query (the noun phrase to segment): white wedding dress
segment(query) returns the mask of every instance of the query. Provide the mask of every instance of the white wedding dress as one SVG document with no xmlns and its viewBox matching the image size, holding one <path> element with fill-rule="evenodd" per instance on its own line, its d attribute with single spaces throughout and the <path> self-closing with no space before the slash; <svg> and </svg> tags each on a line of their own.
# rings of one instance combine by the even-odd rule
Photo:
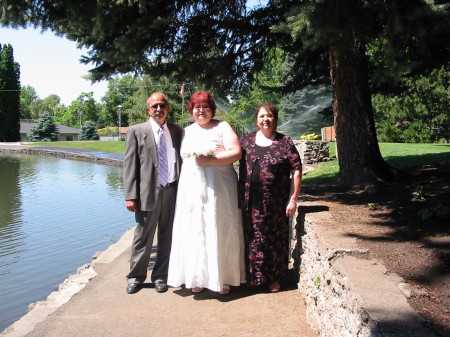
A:
<svg viewBox="0 0 450 337">
<path fill-rule="evenodd" d="M 214 149 L 220 151 L 223 147 L 221 123 L 211 129 L 205 130 L 195 123 L 185 128 L 185 134 L 181 148 L 183 163 L 179 181 L 175 217 L 173 227 L 173 233 L 168 278 L 168 285 L 176 287 L 185 284 L 186 288 L 201 287 L 220 292 L 225 284 L 237 286 L 245 282 L 244 247 L 241 212 L 238 207 L 237 180 L 237 175 L 232 165 L 200 167 L 196 164 L 194 153 L 205 154 Z"/>
</svg>

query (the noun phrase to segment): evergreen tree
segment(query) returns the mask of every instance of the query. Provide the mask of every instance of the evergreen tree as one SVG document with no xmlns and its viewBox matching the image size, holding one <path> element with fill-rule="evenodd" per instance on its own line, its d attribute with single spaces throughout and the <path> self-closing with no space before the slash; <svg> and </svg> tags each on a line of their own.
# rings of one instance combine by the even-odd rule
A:
<svg viewBox="0 0 450 337">
<path fill-rule="evenodd" d="M 50 113 L 46 112 L 42 112 L 39 116 L 38 123 L 31 128 L 30 132 L 27 136 L 29 141 L 34 142 L 44 142 L 57 141 L 59 138 L 59 132 L 56 126 Z"/>
<path fill-rule="evenodd" d="M 18 63 L 14 62 L 13 49 L 11 45 L 0 45 L 0 142 L 15 142 L 20 140 L 20 67 Z"/>
<path fill-rule="evenodd" d="M 342 0 L 306 1 L 296 3 L 284 22 L 279 23 L 276 31 L 290 33 L 293 39 L 290 49 L 293 61 L 291 69 L 290 84 L 294 86 L 314 81 L 323 82 L 326 78 L 325 65 L 328 64 L 331 79 L 336 145 L 339 155 L 340 181 L 343 186 L 352 186 L 392 179 L 395 175 L 395 170 L 387 165 L 381 155 L 378 145 L 371 99 L 373 80 L 393 79 L 405 74 L 419 71 L 443 62 L 449 59 L 448 43 L 442 43 L 443 36 L 449 37 L 448 7 L 436 5 L 434 1 L 412 0 L 376 0 L 372 1 L 352 0 Z M 369 63 L 368 46 L 377 41 L 387 41 L 379 50 L 384 57 L 377 59 L 383 61 L 374 69 Z"/>
<path fill-rule="evenodd" d="M 400 94 L 377 94 L 372 98 L 375 114 L 375 120 L 377 128 L 379 140 L 383 142 L 398 142 L 417 143 L 446 142 L 450 141 L 450 102 L 449 98 L 450 78 L 450 64 L 423 75 L 405 78 L 401 81 L 401 86 L 405 90 Z"/>
<path fill-rule="evenodd" d="M 188 80 L 214 90 L 216 94 L 228 94 L 247 85 L 262 68 L 268 59 L 267 50 L 279 46 L 290 53 L 294 62 L 289 76 L 291 88 L 297 90 L 309 84 L 325 83 L 331 78 L 334 117 L 340 169 L 340 180 L 343 185 L 350 186 L 374 182 L 393 177 L 394 171 L 383 160 L 378 146 L 371 102 L 372 79 L 396 78 L 398 74 L 419 72 L 448 62 L 450 54 L 448 43 L 450 36 L 450 23 L 447 1 L 437 0 L 300 0 L 268 1 L 252 10 L 246 8 L 249 1 L 239 0 L 133 1 L 83 0 L 78 2 L 59 0 L 5 0 L 0 3 L 1 23 L 5 25 L 25 25 L 30 23 L 55 32 L 77 42 L 81 46 L 90 48 L 82 62 L 95 64 L 91 74 L 93 80 L 104 79 L 118 73 L 150 74 L 155 78 L 174 74 L 180 82 Z M 373 59 L 383 61 L 374 67 L 370 65 L 369 47 L 376 41 L 382 45 L 380 57 Z"/>
<path fill-rule="evenodd" d="M 100 138 L 95 125 L 92 121 L 86 121 L 84 125 L 82 126 L 80 131 L 79 140 L 99 140 Z"/>
<path fill-rule="evenodd" d="M 278 128 L 284 133 L 295 139 L 299 139 L 302 135 L 314 133 L 320 136 L 322 127 L 333 125 L 333 121 L 331 109 L 331 89 L 327 86 L 322 85 L 320 86 L 308 86 L 301 90 L 285 95 L 281 101 L 280 108 L 283 112 L 282 120 L 278 123 Z"/>
</svg>

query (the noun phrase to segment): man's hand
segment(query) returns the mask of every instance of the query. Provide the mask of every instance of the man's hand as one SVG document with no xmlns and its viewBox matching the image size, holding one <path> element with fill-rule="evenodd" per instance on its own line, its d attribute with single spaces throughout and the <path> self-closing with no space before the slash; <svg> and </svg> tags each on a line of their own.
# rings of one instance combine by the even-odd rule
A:
<svg viewBox="0 0 450 337">
<path fill-rule="evenodd" d="M 138 211 L 137 202 L 136 200 L 126 200 L 126 206 L 128 210 L 132 212 L 136 212 Z"/>
</svg>

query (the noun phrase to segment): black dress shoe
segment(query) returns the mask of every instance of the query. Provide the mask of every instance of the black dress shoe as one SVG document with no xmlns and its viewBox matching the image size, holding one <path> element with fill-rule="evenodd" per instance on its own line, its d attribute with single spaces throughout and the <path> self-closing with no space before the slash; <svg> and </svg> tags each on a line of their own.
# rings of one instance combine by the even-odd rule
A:
<svg viewBox="0 0 450 337">
<path fill-rule="evenodd" d="M 168 287 L 165 281 L 161 280 L 157 280 L 153 283 L 155 283 L 155 290 L 160 293 L 166 292 L 168 289 Z"/>
<path fill-rule="evenodd" d="M 139 292 L 140 286 L 141 288 L 140 284 L 136 283 L 130 283 L 129 285 L 128 283 L 126 290 L 128 294 L 133 294 L 137 292 L 138 290 Z"/>
</svg>

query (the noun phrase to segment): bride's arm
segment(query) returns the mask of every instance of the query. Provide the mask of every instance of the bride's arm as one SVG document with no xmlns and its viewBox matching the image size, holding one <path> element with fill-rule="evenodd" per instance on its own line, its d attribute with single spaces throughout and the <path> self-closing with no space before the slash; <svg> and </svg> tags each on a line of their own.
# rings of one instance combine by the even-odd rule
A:
<svg viewBox="0 0 450 337">
<path fill-rule="evenodd" d="M 228 165 L 233 163 L 241 158 L 242 152 L 239 142 L 239 140 L 236 134 L 228 122 L 223 121 L 220 126 L 223 132 L 223 145 L 224 149 L 216 152 L 215 156 L 207 156 L 209 157 L 199 156 L 197 159 L 197 164 L 202 167 L 207 166 L 217 166 Z"/>
</svg>

